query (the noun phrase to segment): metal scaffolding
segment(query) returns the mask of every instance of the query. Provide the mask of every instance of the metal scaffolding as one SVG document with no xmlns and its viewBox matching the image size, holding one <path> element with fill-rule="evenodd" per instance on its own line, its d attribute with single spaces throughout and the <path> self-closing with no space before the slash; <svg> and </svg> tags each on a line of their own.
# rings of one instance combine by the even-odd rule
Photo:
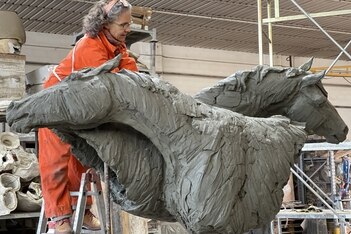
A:
<svg viewBox="0 0 351 234">
<path fill-rule="evenodd" d="M 351 14 L 351 10 L 343 10 L 314 13 L 310 14 L 303 9 L 295 0 L 289 0 L 304 14 L 298 15 L 284 16 L 280 17 L 280 0 L 267 0 L 267 18 L 263 19 L 262 14 L 262 0 L 257 0 L 258 18 L 258 30 L 259 64 L 263 66 L 263 44 L 262 40 L 263 36 L 263 25 L 267 23 L 268 29 L 269 51 L 269 65 L 274 67 L 273 54 L 273 23 L 287 21 L 302 19 L 306 18 L 310 20 L 313 24 L 319 28 L 321 32 L 325 34 L 341 51 L 340 53 L 328 68 L 326 74 L 330 71 L 341 56 L 344 53 L 351 61 L 351 55 L 346 50 L 351 43 L 351 39 L 347 45 L 343 48 L 327 31 L 322 28 L 314 18 L 341 15 Z M 274 17 L 272 17 L 272 4 L 274 8 Z M 274 1 L 274 4 L 271 3 Z"/>
<path fill-rule="evenodd" d="M 327 209 L 324 209 L 319 212 L 297 212 L 293 210 L 281 210 L 276 216 L 278 233 L 282 233 L 281 226 L 281 219 L 291 218 L 292 219 L 334 219 L 336 223 L 340 226 L 340 230 L 342 234 L 346 233 L 346 219 L 351 219 L 351 212 L 343 210 L 341 200 L 338 195 L 336 190 L 335 171 L 334 150 L 351 150 L 351 142 L 345 142 L 337 145 L 325 143 L 315 143 L 305 144 L 302 150 L 303 152 L 312 151 L 327 150 L 329 153 L 329 163 L 331 175 L 331 185 L 332 197 L 330 197 L 325 193 L 295 164 L 291 171 L 312 193 L 318 197 Z M 267 4 L 267 18 L 263 19 L 262 14 L 262 0 L 257 0 L 258 26 L 258 40 L 259 64 L 263 66 L 263 25 L 267 25 L 268 29 L 269 57 L 269 65 L 274 67 L 273 54 L 273 23 L 287 21 L 302 19 L 308 19 L 338 47 L 341 51 L 328 68 L 322 68 L 326 69 L 326 73 L 333 74 L 332 69 L 341 56 L 344 54 L 351 60 L 351 55 L 345 50 L 351 45 L 351 40 L 343 47 L 325 30 L 322 28 L 314 18 L 341 15 L 351 14 L 351 10 L 344 10 L 314 13 L 311 14 L 307 12 L 294 0 L 289 0 L 303 13 L 299 15 L 280 16 L 280 0 L 266 0 Z M 343 73 L 348 73 L 348 68 L 342 67 L 346 71 Z M 271 226 L 271 231 L 273 234 L 273 220 Z M 274 9 L 274 16 L 272 16 L 272 9 Z"/>
<path fill-rule="evenodd" d="M 346 234 L 346 219 L 351 219 L 351 214 L 350 210 L 344 210 L 342 204 L 340 197 L 337 192 L 336 187 L 335 174 L 335 169 L 334 150 L 351 150 L 351 142 L 343 142 L 338 144 L 322 143 L 306 143 L 302 149 L 302 152 L 321 151 L 328 151 L 329 164 L 330 168 L 331 176 L 331 186 L 332 196 L 330 197 L 323 191 L 319 188 L 317 184 L 313 182 L 311 178 L 306 175 L 301 168 L 296 165 L 290 170 L 296 177 L 300 181 L 324 204 L 327 209 L 320 209 L 319 211 L 303 212 L 298 212 L 292 209 L 288 210 L 288 209 L 281 210 L 276 216 L 278 232 L 279 234 L 283 232 L 281 232 L 281 219 L 334 219 L 336 224 L 340 227 L 341 234 Z M 273 233 L 273 221 L 271 227 L 271 233 Z"/>
</svg>

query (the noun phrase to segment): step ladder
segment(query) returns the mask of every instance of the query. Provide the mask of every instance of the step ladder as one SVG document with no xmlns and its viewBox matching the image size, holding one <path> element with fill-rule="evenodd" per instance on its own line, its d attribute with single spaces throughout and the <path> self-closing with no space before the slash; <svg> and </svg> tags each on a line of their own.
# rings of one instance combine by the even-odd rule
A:
<svg viewBox="0 0 351 234">
<path fill-rule="evenodd" d="M 74 234 L 87 233 L 100 233 L 105 234 L 106 232 L 105 223 L 106 219 L 105 208 L 104 200 L 102 190 L 100 176 L 92 169 L 88 169 L 82 176 L 79 191 L 77 192 L 70 192 L 70 196 L 78 196 L 77 205 L 75 210 L 75 214 L 73 223 L 72 228 Z M 93 196 L 95 199 L 97 209 L 97 213 L 101 226 L 101 230 L 96 231 L 86 230 L 82 229 L 83 220 L 85 211 L 86 205 L 87 196 Z M 47 225 L 47 218 L 45 217 L 44 206 L 44 200 L 43 202 L 37 228 L 36 234 L 46 233 Z M 90 190 L 88 189 L 90 184 Z"/>
</svg>

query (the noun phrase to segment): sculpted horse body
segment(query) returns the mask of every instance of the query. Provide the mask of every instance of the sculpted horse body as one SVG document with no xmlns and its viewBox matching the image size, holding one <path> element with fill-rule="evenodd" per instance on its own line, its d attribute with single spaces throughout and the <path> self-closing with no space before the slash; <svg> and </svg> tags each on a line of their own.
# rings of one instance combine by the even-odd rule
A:
<svg viewBox="0 0 351 234">
<path fill-rule="evenodd" d="M 265 119 L 245 117 L 239 114 L 219 108 L 209 106 L 179 92 L 176 88 L 169 84 L 145 75 L 125 71 L 117 74 L 103 73 L 112 67 L 107 65 L 84 74 L 77 74 L 81 79 L 75 79 L 76 73 L 58 85 L 19 102 L 14 102 L 9 108 L 7 118 L 9 123 L 15 130 L 26 132 L 33 128 L 46 126 L 56 129 L 57 133 L 72 145 L 75 154 L 83 163 L 101 170 L 103 162 L 107 162 L 114 174 L 110 182 L 114 199 L 126 210 L 137 215 L 162 220 L 179 221 L 190 231 L 197 233 L 240 233 L 267 223 L 279 210 L 283 194 L 282 189 L 289 176 L 289 168 L 302 145 L 305 139 L 305 133 L 285 120 L 274 118 Z M 51 105 L 41 105 L 47 102 Z"/>
</svg>

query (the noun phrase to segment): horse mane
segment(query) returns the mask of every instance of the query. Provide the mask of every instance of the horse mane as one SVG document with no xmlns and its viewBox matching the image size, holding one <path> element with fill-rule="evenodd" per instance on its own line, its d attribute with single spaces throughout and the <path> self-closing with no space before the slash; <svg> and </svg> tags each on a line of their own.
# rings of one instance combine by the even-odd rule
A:
<svg viewBox="0 0 351 234">
<path fill-rule="evenodd" d="M 258 65 L 253 70 L 243 71 L 239 71 L 228 77 L 220 81 L 212 87 L 203 89 L 199 93 L 195 95 L 196 99 L 207 104 L 213 105 L 251 116 L 262 116 L 262 114 L 258 114 L 265 108 L 273 104 L 282 102 L 288 99 L 298 91 L 297 86 L 303 77 L 302 74 L 306 74 L 306 72 L 298 68 L 277 68 L 264 65 Z"/>
</svg>

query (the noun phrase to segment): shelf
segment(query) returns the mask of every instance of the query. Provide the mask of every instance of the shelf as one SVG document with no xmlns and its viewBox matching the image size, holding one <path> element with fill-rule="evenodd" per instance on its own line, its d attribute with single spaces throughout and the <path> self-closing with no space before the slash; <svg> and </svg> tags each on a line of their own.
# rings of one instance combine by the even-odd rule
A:
<svg viewBox="0 0 351 234">
<path fill-rule="evenodd" d="M 294 219 L 303 219 L 307 218 L 308 219 L 336 219 L 338 218 L 331 210 L 327 209 L 322 209 L 321 212 L 299 212 L 295 210 L 280 210 L 280 211 L 276 216 L 276 218 L 281 219 L 289 218 Z M 344 210 L 342 211 L 338 209 L 336 213 L 343 218 L 350 219 L 351 217 L 351 210 Z"/>
<path fill-rule="evenodd" d="M 137 41 L 142 41 L 147 38 L 151 37 L 151 40 L 155 40 L 156 37 L 155 32 L 154 30 L 150 30 L 138 29 L 132 28 L 130 32 L 127 34 L 126 43 L 128 49 L 133 43 L 139 42 Z"/>
<path fill-rule="evenodd" d="M 31 132 L 26 134 L 20 133 L 15 133 L 18 135 L 21 142 L 30 142 L 34 143 L 35 141 L 35 132 Z"/>
<path fill-rule="evenodd" d="M 347 150 L 351 149 L 351 142 L 347 141 L 336 144 L 322 142 L 324 143 L 305 143 L 301 151 L 305 152 L 308 151 L 313 151 L 328 150 L 326 151 L 335 150 Z"/>
<path fill-rule="evenodd" d="M 11 213 L 7 215 L 0 216 L 0 220 L 5 219 L 11 219 L 28 218 L 39 218 L 40 214 L 40 212 L 14 212 L 12 213 Z"/>
</svg>

